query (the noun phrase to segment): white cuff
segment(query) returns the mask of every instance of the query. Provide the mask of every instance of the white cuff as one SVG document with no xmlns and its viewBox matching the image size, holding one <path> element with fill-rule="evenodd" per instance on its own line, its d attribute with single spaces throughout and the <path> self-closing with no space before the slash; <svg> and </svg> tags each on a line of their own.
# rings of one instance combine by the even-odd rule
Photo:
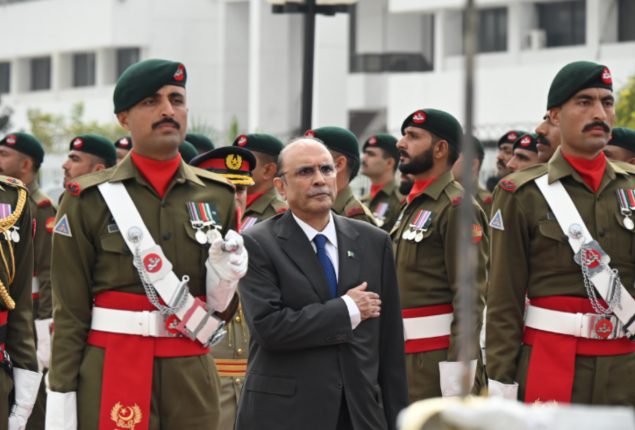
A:
<svg viewBox="0 0 635 430">
<path fill-rule="evenodd" d="M 357 327 L 361 322 L 361 314 L 358 307 L 350 296 L 346 295 L 340 296 L 344 301 L 347 307 L 349 315 L 351 321 L 351 325 L 353 330 L 357 328 Z"/>
<path fill-rule="evenodd" d="M 51 352 L 51 330 L 52 318 L 45 319 L 35 319 L 35 327 L 37 339 L 37 354 L 38 366 L 40 371 L 49 367 Z"/>
<path fill-rule="evenodd" d="M 462 393 L 463 362 L 455 362 L 443 361 L 439 362 L 440 382 L 441 392 L 443 397 L 456 396 L 460 396 Z M 471 382 L 470 389 L 471 390 L 473 386 L 476 372 L 477 361 L 472 359 L 469 363 L 469 377 Z"/>
<path fill-rule="evenodd" d="M 488 379 L 488 389 L 490 397 L 501 397 L 510 400 L 518 400 L 518 383 L 509 384 L 505 384 L 495 380 Z"/>
<path fill-rule="evenodd" d="M 76 392 L 70 392 L 64 393 L 49 391 L 47 395 L 46 415 L 45 426 L 46 430 L 77 430 L 77 407 Z"/>
</svg>

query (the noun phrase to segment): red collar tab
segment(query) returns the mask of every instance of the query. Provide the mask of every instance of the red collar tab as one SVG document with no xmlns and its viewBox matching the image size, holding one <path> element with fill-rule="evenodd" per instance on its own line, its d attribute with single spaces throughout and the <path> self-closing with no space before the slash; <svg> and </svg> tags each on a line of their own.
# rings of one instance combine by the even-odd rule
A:
<svg viewBox="0 0 635 430">
<path fill-rule="evenodd" d="M 414 199 L 425 191 L 437 178 L 437 177 L 420 180 L 415 180 L 412 188 L 407 198 L 408 203 L 411 203 Z"/>
<path fill-rule="evenodd" d="M 370 192 L 371 200 L 374 199 L 378 192 L 382 190 L 383 189 L 385 184 L 372 184 L 371 187 Z"/>
<path fill-rule="evenodd" d="M 161 198 L 163 198 L 170 182 L 179 168 L 181 162 L 181 158 L 180 154 L 169 160 L 156 160 L 142 156 L 132 150 L 131 155 L 132 161 L 141 173 L 144 178 L 148 181 Z"/>
<path fill-rule="evenodd" d="M 258 198 L 265 194 L 264 192 L 258 192 L 260 193 L 249 194 L 247 195 L 246 200 L 246 206 L 247 208 L 251 206 Z"/>
<path fill-rule="evenodd" d="M 604 152 L 600 152 L 596 158 L 592 160 L 576 157 L 563 153 L 562 154 L 565 159 L 580 175 L 586 184 L 595 192 L 599 189 L 606 167 L 606 158 Z"/>
</svg>

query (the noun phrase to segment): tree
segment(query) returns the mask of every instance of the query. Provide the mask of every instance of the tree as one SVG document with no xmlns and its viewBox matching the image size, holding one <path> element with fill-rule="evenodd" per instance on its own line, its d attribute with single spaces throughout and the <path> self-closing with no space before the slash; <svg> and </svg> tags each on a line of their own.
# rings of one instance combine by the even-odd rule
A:
<svg viewBox="0 0 635 430">
<path fill-rule="evenodd" d="M 635 129 L 635 75 L 629 78 L 628 82 L 618 93 L 617 102 L 615 106 L 616 114 L 616 121 L 615 126 L 624 127 Z"/>
</svg>

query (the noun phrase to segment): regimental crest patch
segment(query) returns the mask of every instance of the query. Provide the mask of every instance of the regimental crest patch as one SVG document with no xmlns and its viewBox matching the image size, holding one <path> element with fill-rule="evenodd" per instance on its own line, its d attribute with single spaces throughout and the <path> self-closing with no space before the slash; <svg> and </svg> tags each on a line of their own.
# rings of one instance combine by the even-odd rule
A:
<svg viewBox="0 0 635 430">
<path fill-rule="evenodd" d="M 48 233 L 52 233 L 55 226 L 55 217 L 48 217 L 45 224 L 46 230 Z"/>
<path fill-rule="evenodd" d="M 500 209 L 498 209 L 492 218 L 489 224 L 491 228 L 499 230 L 504 231 L 504 225 L 502 217 L 502 214 Z"/>
<path fill-rule="evenodd" d="M 504 190 L 511 192 L 515 191 L 516 187 L 516 185 L 513 181 L 504 179 L 499 181 L 499 187 Z"/>
<path fill-rule="evenodd" d="M 57 222 L 54 227 L 53 232 L 60 235 L 68 237 L 72 237 L 72 233 L 68 219 L 67 214 L 62 215 Z"/>
<path fill-rule="evenodd" d="M 116 428 L 133 430 L 142 420 L 143 416 L 141 409 L 136 403 L 132 406 L 124 406 L 118 401 L 111 410 L 110 416 L 112 421 L 115 422 Z"/>
</svg>

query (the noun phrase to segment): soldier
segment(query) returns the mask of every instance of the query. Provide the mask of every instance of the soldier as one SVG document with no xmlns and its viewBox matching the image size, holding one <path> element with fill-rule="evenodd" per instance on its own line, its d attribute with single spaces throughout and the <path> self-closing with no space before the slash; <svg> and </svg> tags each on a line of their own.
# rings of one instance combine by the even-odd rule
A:
<svg viewBox="0 0 635 430">
<path fill-rule="evenodd" d="M 55 331 L 53 337 L 46 424 L 48 429 L 132 429 L 143 430 L 161 428 L 216 429 L 219 421 L 218 376 L 208 348 L 221 337 L 223 323 L 233 315 L 232 309 L 225 311 L 233 297 L 238 280 L 246 270 L 247 258 L 240 236 L 230 228 L 236 224 L 233 186 L 220 176 L 186 165 L 180 158 L 177 147 L 183 142 L 187 125 L 186 71 L 182 63 L 153 59 L 134 63 L 119 77 L 114 92 L 114 110 L 121 125 L 130 131 L 134 144 L 132 151 L 117 167 L 87 175 L 67 185 L 54 228 L 52 273 Z M 219 231 L 227 232 L 224 242 Z"/>
<path fill-rule="evenodd" d="M 492 201 L 492 195 L 489 191 L 482 187 L 479 181 L 479 175 L 484 158 L 484 148 L 480 140 L 473 136 L 471 138 L 475 148 L 476 157 L 473 161 L 472 168 L 472 179 L 477 187 L 477 191 L 475 198 L 478 203 L 485 212 L 486 216 L 490 216 L 491 205 Z M 463 182 L 461 177 L 462 171 L 463 154 L 461 153 L 452 168 L 452 173 L 455 179 L 456 180 L 463 185 Z"/>
<path fill-rule="evenodd" d="M 246 373 L 249 341 L 249 333 L 241 305 L 239 305 L 236 315 L 227 325 L 227 336 L 213 348 L 212 352 L 220 379 L 221 388 L 220 395 L 220 419 L 219 430 L 233 430 L 235 426 L 237 409 Z M 191 165 L 222 175 L 236 187 L 236 202 L 239 208 L 244 211 L 248 187 L 254 187 L 253 171 L 258 164 L 257 160 L 249 150 L 235 146 L 217 148 L 201 155 L 192 160 Z"/>
<path fill-rule="evenodd" d="M 277 164 L 278 156 L 283 147 L 282 142 L 275 137 L 267 134 L 250 134 L 237 136 L 232 145 L 248 149 L 256 159 L 256 166 L 253 170 L 252 176 L 255 184 L 247 189 L 246 205 L 242 208 L 241 232 L 260 222 L 286 210 L 288 206 L 278 195 L 273 185 L 273 180 L 277 175 Z"/>
<path fill-rule="evenodd" d="M 37 181 L 37 174 L 44 158 L 44 150 L 41 144 L 34 136 L 24 133 L 11 133 L 0 141 L 0 173 L 19 179 L 27 186 L 29 193 L 29 207 L 34 219 L 33 249 L 34 255 L 34 265 L 32 283 L 33 312 L 36 333 L 38 366 L 40 371 L 48 369 L 50 360 L 50 339 L 52 318 L 50 276 L 51 242 L 51 235 L 56 212 L 51 200 L 39 187 Z M 44 428 L 45 386 L 42 384 L 37 403 L 29 420 L 29 428 Z"/>
<path fill-rule="evenodd" d="M 351 218 L 362 220 L 370 223 L 376 226 L 377 224 L 370 210 L 355 197 L 349 184 L 356 176 L 359 170 L 360 162 L 359 149 L 357 139 L 353 133 L 348 130 L 337 127 L 323 127 L 315 129 L 308 130 L 304 136 L 314 137 L 322 141 L 333 155 L 337 171 L 337 196 L 332 208 L 335 213 L 341 215 Z"/>
<path fill-rule="evenodd" d="M 560 144 L 560 133 L 559 129 L 552 121 L 548 111 L 544 116 L 542 122 L 534 129 L 537 136 L 537 144 L 538 158 L 540 163 L 545 163 L 549 161 Z"/>
<path fill-rule="evenodd" d="M 614 128 L 611 134 L 611 138 L 604 149 L 605 156 L 613 161 L 619 161 L 631 164 L 635 164 L 635 130 L 627 128 Z"/>
<path fill-rule="evenodd" d="M 451 114 L 435 109 L 421 109 L 405 118 L 401 128 L 403 136 L 397 145 L 400 152 L 400 172 L 414 175 L 415 181 L 404 208 L 391 233 L 395 247 L 397 274 L 404 321 L 406 360 L 410 402 L 436 396 L 460 395 L 461 364 L 458 360 L 458 345 L 456 317 L 461 311 L 458 302 L 458 287 L 457 282 L 459 262 L 456 258 L 458 247 L 465 245 L 458 243 L 458 206 L 463 197 L 464 191 L 460 184 L 453 179 L 451 168 L 459 156 L 459 147 L 462 134 L 461 126 Z M 475 201 L 476 220 L 472 223 L 472 241 L 478 249 L 478 269 L 475 286 L 478 290 L 473 316 L 478 323 L 473 329 L 474 351 L 478 351 L 478 338 L 482 308 L 482 294 L 485 283 L 486 249 L 488 242 L 485 228 L 487 224 L 485 215 Z M 477 366 L 476 354 L 470 368 L 476 377 Z"/>
<path fill-rule="evenodd" d="M 536 134 L 522 134 L 514 141 L 513 148 L 513 155 L 506 166 L 511 173 L 534 165 L 540 163 L 538 157 L 537 142 L 538 142 Z"/>
<path fill-rule="evenodd" d="M 635 406 L 635 344 L 626 337 L 633 335 L 633 328 L 623 319 L 633 311 L 635 232 L 632 218 L 635 178 L 619 165 L 607 160 L 602 151 L 608 141 L 615 116 L 611 74 L 606 66 L 590 62 L 581 61 L 568 64 L 557 73 L 549 90 L 547 106 L 550 118 L 561 132 L 561 144 L 550 161 L 513 174 L 499 183 L 494 195 L 491 235 L 491 266 L 487 300 L 487 366 L 490 394 L 532 402 L 564 402 Z"/>
<path fill-rule="evenodd" d="M 181 155 L 181 157 L 185 163 L 189 164 L 192 159 L 196 157 L 198 153 L 194 145 L 187 141 L 183 141 L 179 146 L 178 150 Z"/>
<path fill-rule="evenodd" d="M 117 164 L 121 162 L 129 152 L 132 147 L 132 140 L 129 136 L 125 136 L 120 138 L 113 143 L 116 149 L 116 160 Z"/>
<path fill-rule="evenodd" d="M 32 222 L 28 201 L 28 192 L 26 186 L 16 179 L 11 177 L 0 176 L 0 256 L 0 334 L 0 366 L 5 370 L 0 372 L 0 427 L 11 430 L 24 430 L 36 400 L 42 376 L 38 371 L 33 331 L 33 313 L 31 295 L 33 264 Z"/>
<path fill-rule="evenodd" d="M 203 134 L 197 133 L 187 133 L 185 140 L 191 143 L 196 149 L 199 154 L 201 154 L 213 150 L 215 147 L 211 139 Z"/>
<path fill-rule="evenodd" d="M 395 178 L 395 173 L 399 160 L 399 153 L 396 147 L 397 139 L 388 134 L 380 133 L 368 138 L 363 146 L 363 151 L 361 173 L 370 178 L 372 183 L 370 193 L 360 200 L 370 209 L 379 226 L 389 233 L 400 212 L 403 196 L 399 193 Z"/>
<path fill-rule="evenodd" d="M 64 173 L 64 187 L 78 177 L 88 173 L 100 171 L 116 165 L 117 159 L 116 150 L 114 144 L 104 137 L 94 134 L 85 134 L 74 137 L 69 144 L 69 151 L 67 159 L 62 166 Z"/>
<path fill-rule="evenodd" d="M 513 142 L 522 134 L 526 134 L 527 132 L 519 130 L 510 130 L 501 137 L 498 142 L 498 152 L 496 158 L 496 166 L 499 179 L 510 173 L 507 164 L 513 155 Z"/>
</svg>

